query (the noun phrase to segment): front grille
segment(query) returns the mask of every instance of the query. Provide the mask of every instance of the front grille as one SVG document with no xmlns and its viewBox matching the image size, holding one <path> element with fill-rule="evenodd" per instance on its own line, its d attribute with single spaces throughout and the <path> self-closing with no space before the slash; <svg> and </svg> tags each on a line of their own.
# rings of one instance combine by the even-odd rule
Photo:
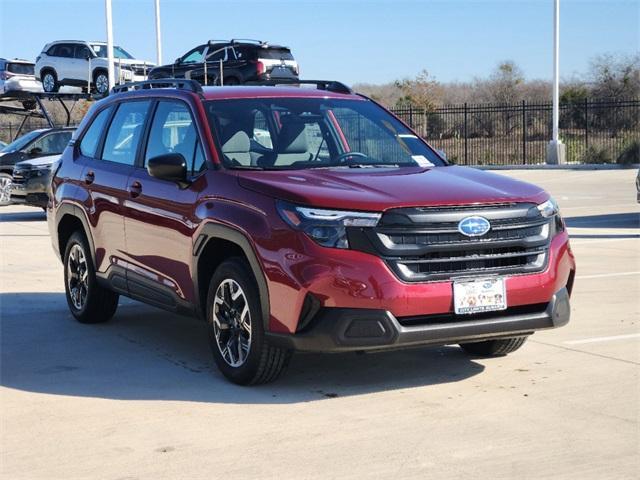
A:
<svg viewBox="0 0 640 480">
<path fill-rule="evenodd" d="M 377 227 L 350 233 L 356 248 L 367 250 L 380 256 L 401 279 L 410 282 L 445 280 L 457 277 L 469 277 L 493 274 L 515 274 L 541 271 L 546 265 L 549 241 L 552 235 L 549 219 L 543 218 L 534 204 L 505 204 L 497 206 L 479 206 L 393 209 L 385 213 Z M 458 231 L 459 221 L 470 216 L 482 216 L 490 222 L 491 228 L 485 235 L 470 238 Z"/>
</svg>

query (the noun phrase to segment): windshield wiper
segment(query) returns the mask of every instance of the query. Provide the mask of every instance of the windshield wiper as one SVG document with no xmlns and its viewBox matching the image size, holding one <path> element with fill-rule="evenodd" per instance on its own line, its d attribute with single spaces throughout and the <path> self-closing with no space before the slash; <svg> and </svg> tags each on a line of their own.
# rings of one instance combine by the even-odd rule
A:
<svg viewBox="0 0 640 480">
<path fill-rule="evenodd" d="M 231 165 L 225 167 L 229 169 L 248 170 L 265 170 L 265 168 L 259 166 L 245 165 Z"/>
</svg>

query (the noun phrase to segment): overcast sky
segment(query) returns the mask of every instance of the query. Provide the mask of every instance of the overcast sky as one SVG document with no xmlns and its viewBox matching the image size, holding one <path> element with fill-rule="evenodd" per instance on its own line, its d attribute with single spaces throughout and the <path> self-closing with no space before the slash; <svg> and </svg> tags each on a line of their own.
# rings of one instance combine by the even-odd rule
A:
<svg viewBox="0 0 640 480">
<path fill-rule="evenodd" d="M 415 74 L 425 68 L 440 81 L 467 81 L 479 76 L 486 76 L 500 60 L 512 59 L 520 65 L 528 78 L 551 78 L 553 0 L 458 0 L 440 1 L 418 0 L 312 0 L 283 1 L 161 0 L 164 62 L 168 63 L 191 48 L 210 39 L 241 37 L 262 39 L 290 46 L 300 63 L 304 78 L 335 78 L 349 83 L 364 82 L 380 83 Z M 33 60 L 47 42 L 60 39 L 106 40 L 104 0 L 0 0 L 0 56 L 7 58 L 19 57 Z M 640 45 L 640 0 L 561 0 L 561 70 L 564 78 L 585 72 L 592 55 L 607 52 L 635 53 Z M 155 61 L 154 0 L 113 0 L 114 40 L 137 57 Z"/>
</svg>

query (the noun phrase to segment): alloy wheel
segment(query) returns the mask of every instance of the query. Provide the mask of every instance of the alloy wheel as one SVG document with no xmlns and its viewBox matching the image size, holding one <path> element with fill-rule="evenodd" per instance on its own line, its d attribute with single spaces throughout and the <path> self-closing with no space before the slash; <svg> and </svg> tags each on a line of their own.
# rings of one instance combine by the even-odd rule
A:
<svg viewBox="0 0 640 480">
<path fill-rule="evenodd" d="M 96 78 L 96 90 L 101 94 L 106 93 L 108 90 L 108 80 L 107 76 L 103 74 L 99 74 Z"/>
<path fill-rule="evenodd" d="M 5 205 L 10 203 L 11 190 L 11 186 L 12 182 L 11 177 L 7 175 L 2 175 L 0 178 L 0 205 Z"/>
<path fill-rule="evenodd" d="M 44 90 L 47 92 L 50 92 L 54 90 L 55 84 L 55 79 L 51 73 L 46 73 L 42 81 Z"/>
<path fill-rule="evenodd" d="M 74 307 L 78 310 L 82 310 L 86 303 L 88 294 L 88 266 L 85 253 L 81 245 L 75 243 L 70 250 L 67 262 L 67 279 L 69 296 Z"/>
<path fill-rule="evenodd" d="M 246 362 L 251 346 L 251 317 L 248 300 L 241 286 L 234 279 L 226 279 L 219 284 L 215 294 L 213 310 L 213 327 L 217 346 L 225 362 L 233 367 L 240 367 Z"/>
</svg>

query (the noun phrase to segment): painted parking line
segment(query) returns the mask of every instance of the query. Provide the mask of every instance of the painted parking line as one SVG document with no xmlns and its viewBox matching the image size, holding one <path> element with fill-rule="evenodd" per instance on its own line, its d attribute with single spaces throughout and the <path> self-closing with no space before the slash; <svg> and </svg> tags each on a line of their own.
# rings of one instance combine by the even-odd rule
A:
<svg viewBox="0 0 640 480">
<path fill-rule="evenodd" d="M 623 272 L 603 274 L 585 275 L 580 275 L 575 278 L 577 279 L 588 279 L 605 278 L 621 276 L 625 276 L 640 275 L 640 271 L 633 271 L 631 272 Z"/>
<path fill-rule="evenodd" d="M 564 344 L 571 345 L 576 345 L 583 344 L 604 342 L 611 341 L 625 340 L 635 338 L 640 338 L 640 333 L 635 334 L 631 334 L 612 336 L 600 337 L 588 338 L 584 339 L 567 341 L 563 342 Z"/>
</svg>

